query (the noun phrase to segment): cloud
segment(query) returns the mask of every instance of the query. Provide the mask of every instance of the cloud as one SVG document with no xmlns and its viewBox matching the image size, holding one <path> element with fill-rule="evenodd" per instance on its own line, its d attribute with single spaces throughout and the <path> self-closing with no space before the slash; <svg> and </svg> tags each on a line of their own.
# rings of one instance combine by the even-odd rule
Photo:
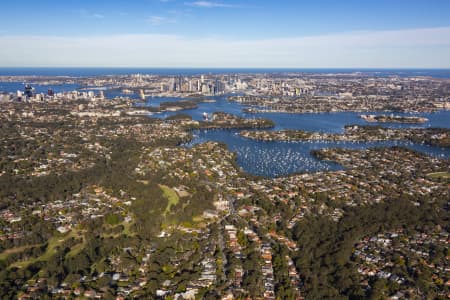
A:
<svg viewBox="0 0 450 300">
<path fill-rule="evenodd" d="M 93 66 L 170 67 L 273 67 L 312 68 L 316 67 L 329 68 L 355 68 L 359 67 L 378 68 L 450 68 L 450 27 L 405 30 L 353 32 L 329 35 L 266 39 L 248 39 L 232 40 L 224 38 L 190 38 L 173 35 L 147 34 L 80 37 L 25 36 L 0 36 L 0 44 L 9 46 L 0 48 L 0 66 Z M 156 22 L 165 22 L 158 18 L 152 18 Z"/>
<path fill-rule="evenodd" d="M 80 10 L 81 17 L 89 18 L 100 19 L 102 19 L 106 17 L 102 14 L 98 13 L 92 13 L 84 9 Z"/>
<path fill-rule="evenodd" d="M 238 7 L 235 5 L 227 4 L 218 2 L 206 1 L 195 1 L 193 2 L 185 2 L 186 5 L 191 6 L 203 8 L 229 8 Z"/>
<path fill-rule="evenodd" d="M 104 15 L 96 13 L 92 14 L 92 16 L 93 18 L 102 19 L 104 18 Z"/>
<path fill-rule="evenodd" d="M 156 26 L 169 23 L 176 23 L 176 20 L 174 19 L 161 16 L 151 16 L 147 18 L 147 23 L 151 24 L 152 25 Z"/>
</svg>

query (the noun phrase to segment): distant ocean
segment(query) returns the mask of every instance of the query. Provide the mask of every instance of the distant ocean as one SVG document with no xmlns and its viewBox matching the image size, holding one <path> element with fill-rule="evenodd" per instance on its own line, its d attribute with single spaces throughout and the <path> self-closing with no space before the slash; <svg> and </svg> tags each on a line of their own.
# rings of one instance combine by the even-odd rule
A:
<svg viewBox="0 0 450 300">
<path fill-rule="evenodd" d="M 0 76 L 69 76 L 73 77 L 96 76 L 115 75 L 138 74 L 174 75 L 220 74 L 247 73 L 267 73 L 271 74 L 280 73 L 300 73 L 317 74 L 322 73 L 335 74 L 342 73 L 346 74 L 359 72 L 378 77 L 382 77 L 395 75 L 403 77 L 422 76 L 430 76 L 436 78 L 450 78 L 450 69 L 375 69 L 331 68 L 272 68 L 179 68 L 27 68 L 23 67 L 19 68 L 3 68 L 0 68 Z"/>
</svg>

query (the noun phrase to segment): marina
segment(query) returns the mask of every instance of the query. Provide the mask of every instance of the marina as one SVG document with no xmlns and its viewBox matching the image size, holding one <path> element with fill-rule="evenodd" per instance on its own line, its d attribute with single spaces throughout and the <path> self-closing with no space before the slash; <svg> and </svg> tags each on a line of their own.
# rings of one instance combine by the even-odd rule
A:
<svg viewBox="0 0 450 300">
<path fill-rule="evenodd" d="M 269 142 L 250 140 L 239 136 L 239 130 L 199 130 L 194 132 L 192 141 L 184 145 L 188 147 L 209 141 L 224 142 L 230 150 L 236 153 L 238 165 L 245 171 L 253 175 L 267 177 L 276 177 L 299 173 L 341 170 L 342 166 L 333 162 L 320 160 L 312 155 L 310 151 L 326 148 L 336 148 L 363 149 L 373 147 L 382 147 L 403 146 L 430 155 L 442 158 L 450 158 L 450 149 L 414 143 L 407 141 L 356 142 L 348 141 L 307 141 L 289 142 L 275 141 Z M 239 115 L 246 118 L 267 118 L 275 122 L 275 127 L 271 130 L 298 129 L 331 133 L 344 133 L 344 125 L 353 124 L 364 125 L 371 124 L 361 119 L 359 112 L 345 112 L 310 114 L 289 114 L 281 113 L 259 114 L 249 114 L 242 112 L 243 107 L 237 103 L 227 101 L 226 96 L 214 97 L 215 103 L 200 103 L 197 109 L 182 111 L 190 116 L 195 120 L 202 120 L 204 112 L 211 113 L 215 111 L 223 111 Z M 421 114 L 430 120 L 425 124 L 383 123 L 382 126 L 396 128 L 419 128 L 434 127 L 449 128 L 450 111 L 442 111 L 435 113 L 427 113 Z M 154 116 L 164 118 L 176 114 L 171 112 L 165 112 Z M 413 114 L 401 113 L 400 115 L 409 116 Z"/>
<path fill-rule="evenodd" d="M 183 146 L 189 147 L 209 141 L 213 141 L 225 143 L 229 149 L 235 153 L 237 162 L 243 171 L 257 176 L 270 177 L 286 176 L 297 173 L 341 170 L 342 166 L 336 163 L 317 159 L 310 151 L 326 148 L 336 148 L 363 149 L 371 147 L 380 147 L 403 146 L 430 155 L 441 158 L 450 158 L 450 149 L 414 143 L 409 141 L 380 141 L 374 142 L 352 141 L 327 141 L 323 140 L 287 142 L 281 141 L 274 141 L 268 142 L 245 139 L 239 135 L 239 130 L 233 129 L 210 129 L 193 131 L 193 139 Z M 197 108 L 168 111 L 148 115 L 148 116 L 164 119 L 181 113 L 191 116 L 193 120 L 200 121 L 216 112 L 223 112 L 250 119 L 263 118 L 271 120 L 276 124 L 271 130 L 284 130 L 288 129 L 337 134 L 343 133 L 345 125 L 367 125 L 372 123 L 362 118 L 360 112 L 303 113 L 246 113 L 247 106 L 237 102 L 228 101 L 228 95 L 206 97 L 203 101 L 198 101 Z M 379 123 L 382 127 L 397 128 L 427 128 L 431 127 L 450 128 L 450 111 L 445 110 L 431 113 L 395 113 L 398 118 L 427 118 L 427 122 L 419 123 L 387 122 Z M 158 107 L 163 103 L 171 103 L 194 99 L 192 98 L 168 97 L 147 97 L 145 102 L 138 102 L 134 105 L 142 107 Z M 11 92 L 23 88 L 23 83 L 16 83 L 0 82 L 1 89 Z M 131 96 L 117 90 L 104 90 L 105 97 L 110 98 Z M 75 85 L 64 85 L 51 88 L 56 92 L 68 91 L 81 88 Z M 45 92 L 48 86 L 35 86 L 36 92 Z M 378 112 L 370 112 L 371 116 Z"/>
</svg>

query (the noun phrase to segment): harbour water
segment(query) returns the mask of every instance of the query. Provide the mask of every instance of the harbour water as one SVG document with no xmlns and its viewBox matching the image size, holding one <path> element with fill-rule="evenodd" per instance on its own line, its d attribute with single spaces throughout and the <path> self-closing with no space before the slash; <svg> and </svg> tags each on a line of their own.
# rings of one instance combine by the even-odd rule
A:
<svg viewBox="0 0 450 300">
<path fill-rule="evenodd" d="M 283 176 L 300 172 L 311 172 L 342 169 L 340 165 L 330 162 L 318 160 L 310 154 L 311 150 L 336 147 L 343 147 L 353 149 L 363 149 L 369 147 L 404 146 L 426 154 L 445 159 L 450 158 L 450 149 L 412 143 L 407 141 L 363 142 L 341 142 L 319 141 L 297 142 L 265 142 L 246 139 L 241 137 L 238 130 L 204 130 L 194 132 L 194 139 L 185 146 L 189 147 L 207 141 L 216 141 L 225 143 L 229 149 L 237 154 L 237 161 L 243 170 L 254 175 L 268 177 Z M 273 113 L 247 114 L 242 112 L 244 107 L 238 103 L 228 101 L 226 96 L 206 97 L 216 101 L 199 103 L 198 108 L 181 111 L 196 120 L 202 120 L 204 112 L 209 114 L 219 111 L 230 113 L 246 118 L 267 118 L 276 122 L 273 130 L 290 129 L 297 129 L 330 133 L 343 133 L 345 125 L 354 124 L 370 124 L 359 117 L 361 113 L 355 112 L 315 113 L 292 114 L 284 113 Z M 423 127 L 433 127 L 450 128 L 450 111 L 442 111 L 434 113 L 408 114 L 404 113 L 399 115 L 413 115 L 425 117 L 430 120 L 423 124 L 412 124 L 384 123 L 379 125 L 396 128 Z M 48 88 L 52 88 L 55 92 L 76 90 L 82 87 L 75 85 L 47 86 L 34 85 L 36 92 L 46 92 Z M 0 91 L 13 92 L 23 89 L 24 82 L 0 82 Z M 185 99 L 167 97 L 148 97 L 144 106 L 159 106 L 160 102 L 175 101 L 181 101 Z M 125 96 L 119 91 L 105 91 L 105 97 Z M 181 112 L 167 112 L 153 115 L 153 117 L 164 118 Z M 74 77 L 78 72 L 84 76 L 90 76 L 80 70 L 71 70 Z M 164 72 L 174 72 L 177 70 L 165 70 Z M 49 73 L 57 71 L 44 69 Z M 193 69 L 188 72 L 200 71 L 202 70 Z M 441 75 L 447 73 L 441 70 Z M 123 70 L 119 69 L 114 72 Z"/>
<path fill-rule="evenodd" d="M 37 85 L 33 84 L 32 87 L 34 88 L 34 92 L 37 93 L 42 93 L 47 94 L 48 89 L 52 89 L 55 93 L 63 92 L 66 92 L 80 89 L 81 87 L 79 85 L 75 84 L 71 84 L 49 85 Z M 0 92 L 5 92 L 14 93 L 18 91 L 24 91 L 25 85 L 27 83 L 21 82 L 0 82 Z"/>
<path fill-rule="evenodd" d="M 430 155 L 445 159 L 450 158 L 450 149 L 412 143 L 407 141 L 359 142 L 304 141 L 300 142 L 281 142 L 277 141 L 267 142 L 252 140 L 241 137 L 238 130 L 199 130 L 194 132 L 194 139 L 184 146 L 190 147 L 196 144 L 208 141 L 216 141 L 225 143 L 229 149 L 237 154 L 237 162 L 243 170 L 254 175 L 268 177 L 285 176 L 294 173 L 336 170 L 343 169 L 340 165 L 332 162 L 319 160 L 311 155 L 311 151 L 324 148 L 333 148 L 364 149 L 370 147 L 379 147 L 402 146 Z M 298 129 L 331 133 L 342 133 L 346 124 L 370 124 L 360 118 L 360 113 L 350 112 L 296 114 L 278 113 L 248 114 L 242 113 L 242 107 L 239 103 L 228 102 L 225 96 L 212 98 L 217 102 L 209 103 L 201 103 L 197 109 L 182 111 L 192 116 L 196 120 L 201 120 L 204 112 L 211 113 L 215 111 L 223 111 L 239 115 L 243 117 L 259 117 L 268 118 L 274 121 L 276 125 L 273 130 L 288 129 Z M 442 111 L 435 113 L 425 113 L 420 115 L 430 119 L 426 124 L 410 124 L 388 123 L 381 125 L 389 127 L 433 127 L 450 128 L 450 111 Z M 154 115 L 163 118 L 177 113 L 171 112 Z"/>
<path fill-rule="evenodd" d="M 51 67 L 47 68 L 43 67 L 37 67 L 33 68 L 27 67 L 0 67 L 0 75 L 11 76 L 68 76 L 75 77 L 116 75 L 137 74 L 171 75 L 175 76 L 180 75 L 221 74 L 266 73 L 264 74 L 279 73 L 293 73 L 318 74 L 338 74 L 363 73 L 368 76 L 384 77 L 389 76 L 398 76 L 402 77 L 417 76 L 429 76 L 437 78 L 450 78 L 450 69 L 394 69 L 372 68 L 148 68 L 104 67 L 91 68 L 79 67 Z"/>
<path fill-rule="evenodd" d="M 216 141 L 225 143 L 229 149 L 237 154 L 237 163 L 245 171 L 254 175 L 268 177 L 272 177 L 285 176 L 294 173 L 325 171 L 343 169 L 339 164 L 328 161 L 320 160 L 311 155 L 311 151 L 326 148 L 365 149 L 371 147 L 379 147 L 404 146 L 426 154 L 436 156 L 444 159 L 450 157 L 450 150 L 442 148 L 419 144 L 415 144 L 407 141 L 362 142 L 333 142 L 327 141 L 277 142 L 265 142 L 252 140 L 243 138 L 239 135 L 237 130 L 210 130 L 208 131 L 198 131 L 194 133 L 194 140 L 185 146 L 191 147 L 196 144 L 208 141 Z"/>
</svg>

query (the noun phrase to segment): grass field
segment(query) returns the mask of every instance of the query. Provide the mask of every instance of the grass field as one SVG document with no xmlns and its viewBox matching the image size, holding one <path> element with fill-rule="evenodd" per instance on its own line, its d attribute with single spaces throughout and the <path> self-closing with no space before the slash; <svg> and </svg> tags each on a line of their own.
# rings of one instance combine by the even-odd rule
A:
<svg viewBox="0 0 450 300">
<path fill-rule="evenodd" d="M 134 223 L 133 221 L 131 222 L 126 222 L 124 221 L 115 226 L 110 226 L 109 224 L 107 228 L 113 228 L 121 225 L 123 226 L 123 230 L 121 233 L 109 234 L 102 233 L 102 237 L 107 238 L 116 238 L 122 235 L 133 236 L 134 236 L 137 234 L 131 230 Z"/>
<path fill-rule="evenodd" d="M 30 248 L 41 246 L 43 244 L 38 244 L 34 245 L 29 245 L 18 247 L 8 249 L 0 253 L 0 260 L 4 260 L 4 259 L 8 258 L 8 256 L 12 254 L 21 252 L 26 250 Z"/>
<path fill-rule="evenodd" d="M 86 244 L 86 240 L 84 236 L 84 235 L 81 236 L 82 242 L 75 245 L 71 248 L 71 251 L 66 254 L 67 259 L 68 258 L 73 257 L 80 253 L 84 248 Z"/>
<path fill-rule="evenodd" d="M 430 177 L 433 178 L 441 178 L 450 179 L 450 173 L 448 172 L 438 172 L 434 173 L 430 173 L 426 175 Z"/>
<path fill-rule="evenodd" d="M 39 261 L 47 261 L 57 253 L 57 247 L 62 245 L 65 241 L 72 237 L 79 237 L 79 232 L 76 230 L 72 230 L 72 231 L 64 236 L 55 236 L 49 239 L 48 241 L 48 245 L 46 250 L 41 256 L 27 260 L 16 262 L 10 265 L 9 268 L 15 268 L 13 267 L 21 268 L 25 268 L 31 264 L 32 264 Z"/>
<path fill-rule="evenodd" d="M 179 198 L 177 194 L 174 190 L 167 186 L 163 185 L 159 185 L 159 186 L 163 192 L 164 197 L 168 200 L 168 203 L 166 208 L 164 212 L 164 216 L 165 216 L 171 211 L 171 207 L 178 204 L 179 200 Z"/>
</svg>

